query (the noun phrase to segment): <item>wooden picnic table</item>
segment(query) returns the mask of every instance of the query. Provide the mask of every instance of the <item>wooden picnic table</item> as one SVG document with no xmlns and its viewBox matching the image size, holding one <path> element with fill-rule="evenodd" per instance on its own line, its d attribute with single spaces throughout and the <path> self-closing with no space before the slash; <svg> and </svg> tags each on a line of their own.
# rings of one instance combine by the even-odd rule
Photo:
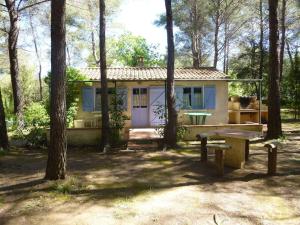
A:
<svg viewBox="0 0 300 225">
<path fill-rule="evenodd" d="M 228 129 L 221 129 L 210 131 L 205 134 L 209 137 L 212 136 L 220 137 L 225 139 L 226 144 L 230 145 L 231 147 L 230 149 L 226 150 L 224 164 L 231 167 L 236 168 L 244 168 L 245 162 L 247 160 L 249 153 L 249 141 L 252 139 L 257 138 L 262 136 L 262 132 L 248 131 L 244 130 L 230 129 L 226 128 Z"/>
</svg>

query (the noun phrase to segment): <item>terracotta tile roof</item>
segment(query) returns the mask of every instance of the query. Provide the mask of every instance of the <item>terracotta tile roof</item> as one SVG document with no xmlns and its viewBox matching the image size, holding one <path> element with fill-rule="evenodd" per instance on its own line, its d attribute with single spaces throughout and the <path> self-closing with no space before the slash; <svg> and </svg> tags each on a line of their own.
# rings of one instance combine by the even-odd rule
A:
<svg viewBox="0 0 300 225">
<path fill-rule="evenodd" d="M 107 68 L 107 74 L 108 80 L 166 80 L 167 76 L 167 69 L 165 68 L 151 67 L 153 68 L 129 67 L 125 67 L 123 68 Z M 225 79 L 229 78 L 227 75 L 211 67 L 207 67 L 203 68 L 196 69 L 188 68 L 179 68 L 175 69 L 174 75 L 176 80 L 214 80 Z M 100 80 L 100 68 L 94 67 L 96 68 L 86 68 L 80 69 L 81 73 L 87 76 L 91 80 Z"/>
</svg>

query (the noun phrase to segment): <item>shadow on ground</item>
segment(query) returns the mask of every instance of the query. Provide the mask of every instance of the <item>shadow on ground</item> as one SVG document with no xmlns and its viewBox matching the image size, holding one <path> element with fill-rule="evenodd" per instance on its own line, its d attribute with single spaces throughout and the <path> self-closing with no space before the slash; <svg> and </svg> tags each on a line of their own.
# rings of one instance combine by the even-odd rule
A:
<svg viewBox="0 0 300 225">
<path fill-rule="evenodd" d="M 217 212 L 228 216 L 233 215 L 239 221 L 248 218 L 251 224 L 256 224 L 266 219 L 260 211 L 253 208 L 250 214 L 242 203 L 242 197 L 247 201 L 255 201 L 246 204 L 263 204 L 267 201 L 277 201 L 273 204 L 282 211 L 282 207 L 297 209 L 292 213 L 286 213 L 287 217 L 279 217 L 287 219 L 298 220 L 300 208 L 299 204 L 300 194 L 300 146 L 298 133 L 289 133 L 287 140 L 280 147 L 278 157 L 278 174 L 272 177 L 266 176 L 267 166 L 267 153 L 261 142 L 251 144 L 251 157 L 244 170 L 233 170 L 226 167 L 224 177 L 217 177 L 213 162 L 213 155 L 209 153 L 209 163 L 200 163 L 198 146 L 185 147 L 180 150 L 174 150 L 166 152 L 149 152 L 145 151 L 127 152 L 121 152 L 105 155 L 90 149 L 68 149 L 68 177 L 67 181 L 53 182 L 43 180 L 46 163 L 46 152 L 41 150 L 14 149 L 7 155 L 0 158 L 0 224 L 12 224 L 16 222 L 20 222 L 20 218 L 24 218 L 31 223 L 36 223 L 29 217 L 41 216 L 45 210 L 52 211 L 63 208 L 64 213 L 71 215 L 78 208 L 85 210 L 84 206 L 98 205 L 107 209 L 115 209 L 117 202 L 122 201 L 129 202 L 135 199 L 144 198 L 148 200 L 163 193 L 185 189 L 191 190 L 196 199 L 200 196 L 204 196 L 201 201 L 202 213 L 207 209 L 210 215 Z M 239 202 L 242 206 L 232 203 L 232 207 L 237 207 L 231 211 L 224 207 L 227 198 L 234 202 Z M 187 224 L 193 223 L 199 220 L 186 220 Z M 192 204 L 194 197 L 188 203 L 183 200 L 182 204 Z M 194 209 L 200 211 L 200 206 Z"/>
</svg>

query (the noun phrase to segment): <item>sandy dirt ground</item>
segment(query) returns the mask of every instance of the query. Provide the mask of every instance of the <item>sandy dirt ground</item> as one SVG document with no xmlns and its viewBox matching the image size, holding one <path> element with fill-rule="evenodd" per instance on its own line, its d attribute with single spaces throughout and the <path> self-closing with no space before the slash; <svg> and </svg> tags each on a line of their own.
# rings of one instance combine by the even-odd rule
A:
<svg viewBox="0 0 300 225">
<path fill-rule="evenodd" d="M 278 175 L 271 177 L 267 177 L 267 153 L 263 142 L 251 143 L 250 152 L 250 159 L 247 163 L 245 169 L 235 170 L 226 167 L 224 177 L 218 177 L 213 163 L 213 154 L 209 154 L 209 163 L 200 163 L 199 145 L 186 146 L 180 149 L 165 152 L 153 151 L 119 152 L 104 155 L 93 149 L 69 149 L 68 156 L 68 177 L 65 181 L 53 182 L 43 180 L 47 156 L 45 150 L 33 150 L 13 148 L 9 154 L 0 157 L 0 224 L 11 225 L 25 224 L 32 225 L 38 224 L 55 225 L 65 224 L 69 225 L 118 224 L 130 225 L 135 224 L 164 224 L 168 225 L 185 224 L 264 224 L 268 225 L 281 224 L 300 224 L 300 123 L 284 124 L 285 136 L 280 145 L 278 155 Z"/>
</svg>

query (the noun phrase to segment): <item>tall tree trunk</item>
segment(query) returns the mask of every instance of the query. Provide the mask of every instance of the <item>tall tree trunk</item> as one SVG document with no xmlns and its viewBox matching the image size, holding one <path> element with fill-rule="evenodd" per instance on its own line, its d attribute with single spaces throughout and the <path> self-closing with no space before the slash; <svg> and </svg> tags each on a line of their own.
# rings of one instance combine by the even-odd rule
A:
<svg viewBox="0 0 300 225">
<path fill-rule="evenodd" d="M 65 10 L 66 0 L 52 0 L 51 3 L 51 88 L 50 93 L 51 97 L 50 102 L 50 144 L 48 152 L 48 158 L 45 178 L 51 180 L 64 179 L 66 175 L 66 154 L 67 150 L 66 139 L 66 39 L 65 16 Z"/>
<path fill-rule="evenodd" d="M 42 78 L 41 79 L 42 68 L 40 56 L 38 49 L 37 42 L 37 38 L 32 20 L 32 15 L 29 11 L 29 21 L 33 38 L 33 42 L 36 56 L 38 63 L 39 69 L 38 74 L 39 84 L 40 100 L 41 102 L 43 99 L 43 95 Z"/>
<path fill-rule="evenodd" d="M 200 67 L 201 55 L 201 48 L 199 38 L 200 35 L 198 29 L 199 24 L 198 23 L 198 14 L 197 1 L 195 0 L 192 3 L 191 14 L 192 32 L 191 38 L 192 40 L 192 46 L 193 64 L 193 68 L 197 68 L 196 69 Z"/>
<path fill-rule="evenodd" d="M 100 38 L 100 60 L 101 82 L 101 103 L 102 121 L 101 144 L 101 148 L 104 152 L 108 147 L 109 149 L 109 135 L 110 135 L 109 116 L 108 93 L 107 76 L 106 51 L 106 15 L 105 0 L 99 0 L 100 12 L 100 35 L 99 40 Z"/>
<path fill-rule="evenodd" d="M 197 40 L 197 36 L 196 34 L 192 34 L 193 38 L 192 36 L 192 47 L 193 63 L 193 68 L 197 68 L 196 69 L 200 67 L 200 58 L 201 58 L 200 54 L 199 50 L 200 52 L 199 45 L 199 40 Z"/>
<path fill-rule="evenodd" d="M 223 67 L 223 72 L 226 73 L 228 66 L 227 67 L 228 63 L 227 61 L 228 55 L 227 51 L 229 50 L 228 47 L 228 24 L 226 20 L 225 19 L 224 26 L 224 52 Z"/>
<path fill-rule="evenodd" d="M 168 51 L 167 74 L 167 100 L 168 116 L 167 127 L 165 134 L 165 140 L 166 144 L 170 147 L 175 147 L 177 142 L 177 113 L 175 107 L 175 93 L 174 70 L 174 45 L 173 26 L 172 5 L 171 0 L 165 0 L 166 14 L 167 25 L 166 26 L 167 31 Z"/>
<path fill-rule="evenodd" d="M 260 58 L 259 73 L 259 77 L 261 80 L 263 76 L 264 58 L 264 48 L 263 44 L 264 38 L 263 14 L 263 5 L 262 0 L 260 0 L 259 5 L 260 28 L 260 39 L 259 44 L 260 54 Z M 262 96 L 259 96 L 259 100 L 261 97 Z"/>
<path fill-rule="evenodd" d="M 219 40 L 218 40 L 220 25 L 220 11 L 221 1 L 219 0 L 217 0 L 216 11 L 215 19 L 215 23 L 214 40 L 214 58 L 213 67 L 215 67 L 216 68 L 217 66 L 219 54 L 218 43 Z"/>
<path fill-rule="evenodd" d="M 71 58 L 69 48 L 67 40 L 66 43 L 66 53 L 67 63 L 66 63 L 70 68 L 71 66 Z"/>
<path fill-rule="evenodd" d="M 280 61 L 279 59 L 280 65 L 280 82 L 282 79 L 283 70 L 284 58 L 285 40 L 286 32 L 285 20 L 286 14 L 286 0 L 282 0 L 282 4 L 281 19 L 281 37 L 280 54 Z"/>
<path fill-rule="evenodd" d="M 15 1 L 11 0 L 5 0 L 7 10 L 9 14 L 10 26 L 8 34 L 8 47 L 10 66 L 11 80 L 13 93 L 14 105 L 14 111 L 16 115 L 17 119 L 18 127 L 20 130 L 24 127 L 23 110 L 23 96 L 22 92 L 20 79 L 19 74 L 18 55 L 17 50 L 18 34 L 19 36 L 18 13 Z"/>
<path fill-rule="evenodd" d="M 277 12 L 278 6 L 278 0 L 269 0 L 269 81 L 268 104 L 268 114 L 269 112 L 268 120 L 268 124 L 267 139 L 274 139 L 279 138 L 282 134 L 281 120 L 280 111 L 280 86 L 279 67 L 278 46 L 279 42 L 278 31 L 278 16 Z"/>
<path fill-rule="evenodd" d="M 7 131 L 5 117 L 5 113 L 2 99 L 1 88 L 0 91 L 0 148 L 2 148 L 6 150 L 8 150 L 9 146 Z"/>
<path fill-rule="evenodd" d="M 228 38 L 227 40 L 227 44 L 226 57 L 225 71 L 225 75 L 226 73 L 228 76 L 229 70 L 229 56 L 230 42 Z"/>
<path fill-rule="evenodd" d="M 93 58 L 96 66 L 100 66 L 100 62 L 99 58 L 97 54 L 96 44 L 95 37 L 95 29 L 93 23 L 93 18 L 92 11 L 94 6 L 93 5 L 91 1 L 88 1 L 88 5 L 90 21 L 89 27 L 91 32 L 91 43 Z"/>
</svg>

